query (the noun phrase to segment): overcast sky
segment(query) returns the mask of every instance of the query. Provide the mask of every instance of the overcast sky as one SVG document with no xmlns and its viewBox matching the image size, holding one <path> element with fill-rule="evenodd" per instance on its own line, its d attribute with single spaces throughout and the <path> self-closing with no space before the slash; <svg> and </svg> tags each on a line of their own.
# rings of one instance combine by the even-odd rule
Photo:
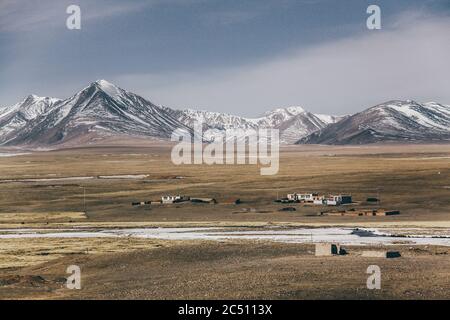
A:
<svg viewBox="0 0 450 320">
<path fill-rule="evenodd" d="M 450 0 L 394 0 L 377 1 L 355 0 L 143 0 L 130 1 L 110 0 L 57 0 L 0 0 L 0 105 L 9 105 L 17 102 L 29 94 L 66 98 L 97 79 L 105 79 L 123 88 L 141 95 L 153 102 L 175 108 L 192 108 L 231 113 L 247 116 L 256 116 L 270 109 L 298 105 L 317 113 L 342 114 L 352 113 L 391 99 L 412 99 L 423 102 L 432 101 L 450 104 Z M 382 12 L 382 30 L 366 29 L 367 7 L 371 4 L 380 5 Z M 82 17 L 81 30 L 67 30 L 66 25 L 68 4 L 80 4 Z"/>
</svg>

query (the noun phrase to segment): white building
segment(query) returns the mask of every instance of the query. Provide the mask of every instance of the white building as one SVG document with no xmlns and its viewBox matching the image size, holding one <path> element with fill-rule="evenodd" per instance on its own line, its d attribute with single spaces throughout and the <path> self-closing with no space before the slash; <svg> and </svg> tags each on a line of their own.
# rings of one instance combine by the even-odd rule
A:
<svg viewBox="0 0 450 320">
<path fill-rule="evenodd" d="M 302 201 L 308 202 L 312 202 L 313 200 L 314 194 L 310 193 L 306 193 L 308 194 L 297 194 L 297 200 Z"/>
<path fill-rule="evenodd" d="M 172 203 L 185 201 L 189 200 L 187 197 L 178 195 L 172 196 L 174 195 L 169 195 L 165 196 L 162 196 L 161 201 L 164 204 L 170 204 Z"/>
<path fill-rule="evenodd" d="M 352 197 L 348 195 L 329 195 L 324 201 L 324 202 L 326 205 L 335 206 L 339 206 L 337 205 L 352 203 Z"/>
<path fill-rule="evenodd" d="M 318 204 L 322 204 L 325 197 L 316 193 L 306 193 L 302 194 L 294 193 L 293 194 L 289 194 L 287 195 L 287 199 L 291 201 L 296 201 L 310 203 Z"/>
<path fill-rule="evenodd" d="M 295 201 L 315 204 L 316 205 L 323 205 L 336 206 L 344 204 L 352 203 L 352 197 L 349 195 L 341 195 L 343 194 L 335 195 L 330 195 L 326 197 L 317 193 L 293 193 L 291 194 L 287 194 L 286 202 L 291 201 Z"/>
</svg>

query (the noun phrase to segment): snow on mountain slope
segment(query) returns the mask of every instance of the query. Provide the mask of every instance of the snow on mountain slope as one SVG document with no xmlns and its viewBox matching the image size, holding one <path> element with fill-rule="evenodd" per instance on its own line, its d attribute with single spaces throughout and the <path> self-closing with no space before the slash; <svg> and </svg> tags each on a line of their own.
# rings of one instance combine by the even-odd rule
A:
<svg viewBox="0 0 450 320">
<path fill-rule="evenodd" d="M 302 107 L 296 106 L 284 108 L 278 108 L 268 112 L 264 113 L 262 117 L 254 119 L 250 119 L 250 121 L 254 122 L 260 127 L 264 127 L 268 128 L 275 127 L 279 126 L 280 124 L 306 112 Z"/>
<path fill-rule="evenodd" d="M 338 122 L 347 116 L 337 116 L 331 115 L 319 114 L 315 114 L 315 116 L 321 120 L 323 122 L 327 124 L 332 124 Z"/>
<path fill-rule="evenodd" d="M 181 128 L 191 131 L 196 121 L 202 121 L 204 125 L 203 130 L 208 130 L 209 134 L 205 140 L 211 140 L 228 129 L 237 132 L 248 129 L 275 128 L 280 130 L 281 143 L 347 144 L 361 144 L 385 141 L 450 141 L 450 106 L 432 102 L 422 104 L 414 101 L 393 100 L 373 107 L 351 116 L 342 117 L 311 113 L 300 107 L 278 108 L 268 112 L 257 118 L 247 118 L 223 113 L 191 110 L 180 111 L 161 106 L 157 106 L 137 95 L 122 89 L 104 80 L 98 80 L 66 100 L 30 95 L 22 101 L 9 107 L 0 108 L 0 145 L 27 145 L 36 146 L 60 144 L 69 141 L 76 141 L 86 142 L 107 137 L 124 136 L 135 136 L 168 139 L 175 129 Z"/>
<path fill-rule="evenodd" d="M 14 105 L 0 109 L 0 143 L 7 141 L 11 134 L 25 127 L 29 122 L 52 109 L 55 105 L 61 101 L 59 98 L 40 97 L 35 95 L 30 95 L 20 102 Z"/>
<path fill-rule="evenodd" d="M 73 96 L 56 104 L 30 121 L 23 127 L 14 132 L 14 138 L 9 134 L 6 140 L 8 144 L 45 145 L 62 143 L 70 140 L 83 139 L 85 135 L 96 139 L 104 137 L 117 135 L 140 136 L 163 138 L 169 138 L 173 131 L 179 128 L 189 129 L 170 115 L 166 108 L 157 106 L 139 96 L 124 90 L 104 80 L 99 80 L 91 84 Z"/>
<path fill-rule="evenodd" d="M 178 119 L 189 127 L 193 127 L 195 122 L 201 122 L 205 124 L 206 128 L 227 129 L 241 128 L 242 129 L 254 129 L 257 127 L 255 123 L 251 122 L 249 119 L 237 116 L 217 112 L 201 111 L 189 109 L 185 109 L 187 110 L 180 111 Z"/>
<path fill-rule="evenodd" d="M 247 118 L 223 113 L 191 110 L 181 111 L 155 105 L 140 96 L 122 89 L 105 80 L 97 80 L 68 99 L 63 100 L 39 97 L 32 95 L 16 105 L 0 109 L 0 145 L 17 145 L 40 146 L 63 144 L 70 141 L 74 145 L 104 138 L 120 136 L 135 136 L 168 139 L 177 128 L 182 128 L 192 132 L 195 121 L 204 122 L 203 130 L 208 132 L 204 139 L 209 141 L 229 130 L 242 134 L 242 130 L 265 128 L 274 128 L 280 130 L 281 143 L 293 143 L 315 132 L 324 131 L 326 127 L 345 120 L 341 117 L 310 113 L 301 107 L 296 106 L 272 110 L 257 118 Z M 435 103 L 426 104 L 429 115 L 426 119 L 420 117 L 422 113 L 413 108 L 403 110 L 403 106 L 392 107 L 390 111 L 416 118 L 422 126 L 445 127 L 446 123 L 441 118 L 446 111 L 445 107 Z"/>
<path fill-rule="evenodd" d="M 198 111 L 189 109 L 179 112 L 177 119 L 191 128 L 195 121 L 201 121 L 205 130 L 209 130 L 205 138 L 210 141 L 218 134 L 223 135 L 223 131 L 228 129 L 243 130 L 265 128 L 275 128 L 280 130 L 280 137 L 281 143 L 294 143 L 301 138 L 326 126 L 335 119 L 339 119 L 339 117 L 329 116 L 323 116 L 324 119 L 306 111 L 301 107 L 296 107 L 280 108 L 264 113 L 260 118 L 248 118 L 216 112 Z"/>
<path fill-rule="evenodd" d="M 349 117 L 335 124 L 333 124 L 300 140 L 299 143 L 318 144 L 361 144 L 385 141 L 441 141 L 450 140 L 450 107 L 433 102 L 421 104 L 410 100 L 406 101 L 394 100 L 373 107 Z"/>
<path fill-rule="evenodd" d="M 321 129 L 326 127 L 328 124 L 324 122 L 314 114 L 307 112 L 303 112 L 305 113 L 298 114 L 285 121 L 281 123 L 276 126 L 280 131 L 280 137 L 281 143 L 291 144 L 294 143 L 301 138 L 306 136 Z"/>
</svg>

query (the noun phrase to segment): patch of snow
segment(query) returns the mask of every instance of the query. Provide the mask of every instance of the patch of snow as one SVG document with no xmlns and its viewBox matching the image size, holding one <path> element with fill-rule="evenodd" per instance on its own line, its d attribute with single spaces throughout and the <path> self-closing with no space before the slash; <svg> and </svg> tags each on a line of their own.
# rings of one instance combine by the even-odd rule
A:
<svg viewBox="0 0 450 320">
<path fill-rule="evenodd" d="M 99 176 L 100 179 L 143 179 L 149 177 L 149 175 L 143 174 L 131 175 L 132 174 L 128 175 L 113 175 L 103 176 Z"/>
<path fill-rule="evenodd" d="M 117 97 L 122 93 L 120 89 L 118 87 L 111 83 L 105 80 L 101 79 L 102 80 L 98 80 L 94 83 L 98 84 L 99 88 L 112 97 L 116 98 Z"/>
<path fill-rule="evenodd" d="M 327 124 L 332 124 L 338 122 L 345 117 L 341 116 L 338 116 L 322 114 L 313 114 L 323 122 Z"/>
<path fill-rule="evenodd" d="M 29 153 L 0 153 L 0 157 L 11 157 L 24 155 L 31 154 Z"/>
<path fill-rule="evenodd" d="M 21 179 L 12 179 L 0 180 L 0 183 L 11 182 L 44 182 L 63 181 L 68 181 L 85 180 L 94 179 L 94 176 L 81 176 L 79 177 L 71 177 L 51 178 L 41 178 Z"/>
<path fill-rule="evenodd" d="M 287 243 L 307 243 L 336 242 L 345 245 L 435 245 L 450 246 L 450 236 L 426 235 L 417 234 L 417 230 L 405 230 L 401 237 L 394 236 L 389 233 L 374 229 L 336 228 L 316 228 L 278 229 L 254 231 L 236 230 L 226 230 L 216 227 L 208 227 L 204 228 L 140 228 L 91 230 L 80 230 L 49 232 L 39 229 L 30 229 L 24 232 L 16 229 L 1 229 L 0 239 L 17 238 L 86 238 L 109 237 L 130 237 L 169 240 L 214 240 L 218 241 L 229 240 L 260 240 Z M 411 231 L 415 234 L 406 233 Z"/>
</svg>

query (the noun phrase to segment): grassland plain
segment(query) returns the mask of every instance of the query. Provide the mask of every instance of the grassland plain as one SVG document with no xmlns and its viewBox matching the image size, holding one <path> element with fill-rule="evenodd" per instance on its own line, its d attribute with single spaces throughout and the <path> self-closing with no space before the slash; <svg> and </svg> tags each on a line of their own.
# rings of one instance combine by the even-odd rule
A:
<svg viewBox="0 0 450 320">
<path fill-rule="evenodd" d="M 450 145 L 382 145 L 351 147 L 297 146 L 282 148 L 279 175 L 261 177 L 258 166 L 246 165 L 217 166 L 197 165 L 175 166 L 170 162 L 170 146 L 163 144 L 131 145 L 127 147 L 115 145 L 47 151 L 0 158 L 0 228 L 71 228 L 75 227 L 234 226 L 250 227 L 279 226 L 370 226 L 450 228 Z M 1 239 L 0 247 L 0 298 L 245 298 L 449 298 L 450 270 L 449 250 L 445 248 L 415 247 L 404 249 L 405 257 L 380 262 L 389 272 L 387 285 L 382 293 L 366 292 L 364 280 L 366 276 L 364 268 L 370 261 L 353 255 L 328 259 L 312 257 L 309 245 L 241 242 L 237 244 L 121 238 L 117 239 Z M 327 208 L 294 204 L 296 212 L 278 212 L 283 205 L 272 203 L 287 192 L 351 193 L 356 203 L 345 208 L 381 208 L 401 210 L 401 215 L 386 217 L 319 217 L 316 213 Z M 132 207 L 131 202 L 156 200 L 165 194 L 182 194 L 192 196 L 217 198 L 218 204 L 185 204 Z M 76 261 L 86 270 L 86 287 L 79 292 L 67 291 L 60 280 L 66 275 L 64 266 Z M 373 205 L 365 201 L 367 197 L 380 197 L 381 204 Z M 236 282 L 240 276 L 247 281 L 247 287 Z M 235 199 L 241 199 L 242 205 L 233 205 Z"/>
</svg>

